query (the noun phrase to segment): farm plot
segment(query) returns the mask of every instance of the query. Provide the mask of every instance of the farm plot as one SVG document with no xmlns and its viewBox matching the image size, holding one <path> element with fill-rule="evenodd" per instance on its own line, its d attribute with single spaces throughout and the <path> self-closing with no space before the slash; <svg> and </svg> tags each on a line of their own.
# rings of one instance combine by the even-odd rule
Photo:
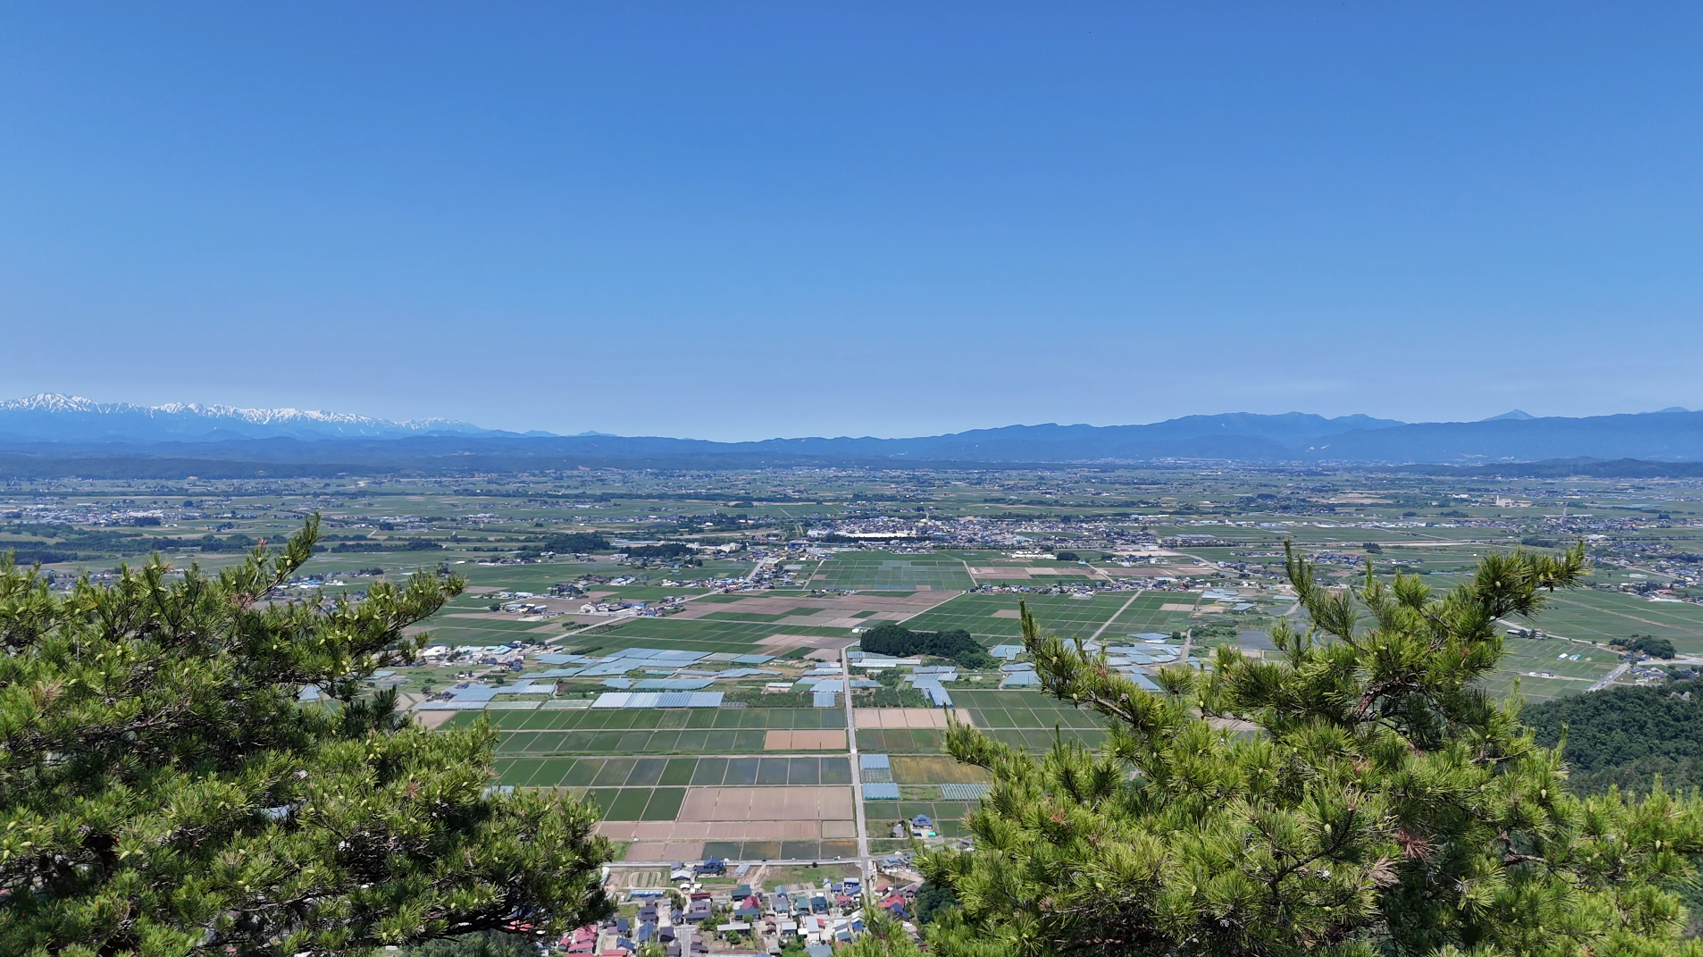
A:
<svg viewBox="0 0 1703 957">
<path fill-rule="evenodd" d="M 1027 751 L 1038 752 L 1049 750 L 1060 737 L 1066 742 L 1075 741 L 1089 748 L 1097 748 L 1105 738 L 1105 720 L 1094 712 L 1074 707 L 1037 692 L 1027 691 L 954 691 L 954 701 L 970 712 L 974 725 L 996 740 Z"/>
<path fill-rule="evenodd" d="M 885 620 L 902 621 L 952 598 L 956 594 L 945 590 L 902 593 L 859 593 L 826 597 L 780 596 L 771 594 L 736 597 L 733 602 L 714 605 L 694 603 L 670 618 L 675 621 L 700 619 L 773 625 L 778 632 L 794 626 L 810 628 L 847 629 L 863 627 Z"/>
<path fill-rule="evenodd" d="M 684 618 L 676 616 L 665 618 L 635 619 L 623 624 L 568 637 L 563 644 L 584 651 L 613 651 L 633 647 L 651 647 L 668 650 L 746 653 L 760 651 L 771 653 L 772 647 L 810 643 L 814 640 L 848 645 L 852 639 L 850 629 L 747 621 L 726 621 L 715 618 Z"/>
<path fill-rule="evenodd" d="M 728 753 L 755 754 L 774 749 L 766 747 L 770 731 L 812 732 L 821 751 L 822 735 L 843 741 L 845 717 L 842 709 L 751 708 L 747 709 L 639 709 L 560 711 L 492 712 L 487 716 L 499 731 L 497 754 L 501 757 L 543 755 L 604 754 L 649 754 L 664 755 Z M 473 714 L 459 714 L 447 724 L 468 724 L 480 719 Z"/>
<path fill-rule="evenodd" d="M 856 732 L 860 752 L 898 754 L 941 754 L 944 748 L 944 731 L 932 729 L 899 730 L 895 729 L 861 729 Z"/>
<path fill-rule="evenodd" d="M 945 729 L 949 721 L 943 709 L 925 708 L 855 708 L 854 721 L 858 729 Z M 967 722 L 972 719 L 967 711 L 958 708 L 954 717 L 961 722 Z"/>
<path fill-rule="evenodd" d="M 441 612 L 408 632 L 412 635 L 425 630 L 429 636 L 429 644 L 454 646 L 467 645 L 492 645 L 507 644 L 518 640 L 531 641 L 540 640 L 540 635 L 555 635 L 561 628 L 553 623 L 525 622 L 478 618 L 463 618 L 451 617 L 455 612 Z"/>
<path fill-rule="evenodd" d="M 663 788 L 691 786 L 797 786 L 848 785 L 851 780 L 849 758 L 838 755 L 823 757 L 676 757 L 538 758 L 499 759 L 496 763 L 499 784 L 521 787 L 553 787 L 606 789 Z"/>
<path fill-rule="evenodd" d="M 813 587 L 862 591 L 888 591 L 967 590 L 974 586 L 963 562 L 955 557 L 931 555 L 905 555 L 883 552 L 840 552 L 819 567 L 808 583 Z"/>
<path fill-rule="evenodd" d="M 963 820 L 967 814 L 977 806 L 977 802 L 939 801 L 876 801 L 863 803 L 868 836 L 875 838 L 891 837 L 893 825 L 902 823 L 907 827 L 920 815 L 926 815 L 933 823 L 934 830 L 941 836 L 950 838 L 967 836 L 969 832 Z"/>
<path fill-rule="evenodd" d="M 972 784 L 988 783 L 991 779 L 986 770 L 972 765 L 964 764 L 949 756 L 900 755 L 891 757 L 891 774 L 895 783 L 903 785 Z"/>
<path fill-rule="evenodd" d="M 1539 701 L 1585 692 L 1596 681 L 1610 673 L 1617 663 L 1615 654 L 1607 649 L 1571 641 L 1506 638 L 1504 644 L 1506 655 L 1498 670 L 1483 681 L 1484 689 L 1497 697 L 1505 697 L 1517 690 L 1528 701 Z M 1571 655 L 1579 655 L 1579 661 L 1571 660 Z"/>
<path fill-rule="evenodd" d="M 814 730 L 845 728 L 844 709 L 786 708 L 701 708 L 697 709 L 622 709 L 538 710 L 523 712 L 489 712 L 485 717 L 501 732 L 588 730 L 755 729 Z M 481 718 L 477 713 L 462 712 L 447 722 L 452 726 L 476 724 Z"/>
<path fill-rule="evenodd" d="M 689 788 L 674 821 L 604 821 L 598 830 L 612 839 L 632 842 L 625 859 L 631 861 L 666 860 L 717 857 L 730 860 L 821 859 L 855 855 L 855 828 L 851 790 L 844 786 L 706 786 Z"/>
<path fill-rule="evenodd" d="M 1614 592 L 1575 590 L 1554 594 L 1552 603 L 1535 619 L 1534 625 L 1545 632 L 1570 638 L 1606 643 L 1611 640 L 1627 638 L 1633 633 L 1669 639 L 1680 654 L 1703 654 L 1703 606 L 1681 602 L 1653 602 L 1640 597 Z"/>
<path fill-rule="evenodd" d="M 1086 600 L 1067 596 L 1039 595 L 1022 597 L 1043 629 L 1068 637 L 1089 637 L 1106 625 L 1100 639 L 1108 642 L 1125 640 L 1127 634 L 1187 627 L 1188 612 L 1162 611 L 1162 605 L 1186 602 L 1192 607 L 1195 596 L 1155 592 L 1133 595 L 1128 592 L 1105 592 Z M 1019 640 L 1022 631 L 1018 614 L 1019 596 L 1010 595 L 964 594 L 907 622 L 906 627 L 919 631 L 963 629 L 989 644 Z"/>
</svg>

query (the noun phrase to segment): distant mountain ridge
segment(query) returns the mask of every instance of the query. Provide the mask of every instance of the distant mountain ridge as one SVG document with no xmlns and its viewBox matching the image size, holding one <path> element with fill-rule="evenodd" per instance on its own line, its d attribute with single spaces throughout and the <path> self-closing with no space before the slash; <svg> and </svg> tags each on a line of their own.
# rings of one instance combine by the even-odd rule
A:
<svg viewBox="0 0 1703 957">
<path fill-rule="evenodd" d="M 573 436 L 504 432 L 441 419 L 399 422 L 338 413 L 173 404 L 153 407 L 97 403 L 77 397 L 46 394 L 0 404 L 0 474 L 108 474 L 123 470 L 122 461 L 152 463 L 136 473 L 164 474 L 180 467 L 191 474 L 315 474 L 324 469 L 414 472 L 428 474 L 602 467 L 661 468 L 737 468 L 798 465 L 921 468 L 958 465 L 1006 467 L 1027 464 L 1109 464 L 1193 460 L 1322 465 L 1486 465 L 1557 460 L 1703 462 L 1703 413 L 1674 408 L 1654 413 L 1585 417 L 1533 417 L 1518 410 L 1478 422 L 1408 423 L 1357 414 L 1332 418 L 1306 413 L 1193 415 L 1145 425 L 1018 425 L 912 438 L 812 437 L 729 442 L 588 432 Z"/>
<path fill-rule="evenodd" d="M 513 435 L 479 428 L 468 423 L 438 418 L 399 422 L 358 415 L 286 408 L 260 409 L 186 403 L 141 406 L 128 403 L 102 403 L 87 398 L 54 393 L 42 393 L 24 398 L 0 402 L 0 439 L 46 442 L 114 442 L 209 441 L 287 436 L 298 438 L 397 437 L 426 434 Z"/>
</svg>

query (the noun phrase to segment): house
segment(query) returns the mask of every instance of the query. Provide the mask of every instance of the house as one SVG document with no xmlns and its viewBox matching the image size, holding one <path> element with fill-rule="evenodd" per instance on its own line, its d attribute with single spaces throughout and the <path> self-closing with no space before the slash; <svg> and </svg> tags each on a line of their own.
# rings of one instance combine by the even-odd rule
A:
<svg viewBox="0 0 1703 957">
<path fill-rule="evenodd" d="M 693 898 L 684 914 L 684 920 L 689 923 L 698 923 L 710 918 L 713 913 L 713 904 L 707 895 Z"/>
</svg>

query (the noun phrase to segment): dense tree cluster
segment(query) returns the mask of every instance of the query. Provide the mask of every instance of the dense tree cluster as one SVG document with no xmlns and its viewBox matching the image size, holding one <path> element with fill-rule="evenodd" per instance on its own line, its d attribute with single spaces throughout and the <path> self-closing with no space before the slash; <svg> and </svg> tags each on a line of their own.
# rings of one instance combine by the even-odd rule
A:
<svg viewBox="0 0 1703 957">
<path fill-rule="evenodd" d="M 1676 656 L 1676 649 L 1668 639 L 1634 633 L 1627 638 L 1615 639 L 1610 642 L 1611 646 L 1626 652 L 1633 652 L 1664 660 L 1670 660 Z"/>
<path fill-rule="evenodd" d="M 997 661 L 964 629 L 935 632 L 913 631 L 893 622 L 884 622 L 865 631 L 861 637 L 860 646 L 864 652 L 901 657 L 924 655 L 949 659 L 966 668 L 989 668 L 997 666 Z"/>
<path fill-rule="evenodd" d="M 419 573 L 404 585 L 374 582 L 364 600 L 272 602 L 264 597 L 305 563 L 315 546 L 317 519 L 275 556 L 258 549 L 244 562 L 215 576 L 173 570 L 157 559 L 102 588 L 83 580 L 67 596 L 54 595 L 35 572 L 0 566 L 0 953 L 83 955 L 344 955 L 485 931 L 549 934 L 609 913 L 598 871 L 611 849 L 592 833 L 596 814 L 582 803 L 550 793 L 502 794 L 490 788 L 494 734 L 485 726 L 433 734 L 396 712 L 394 691 L 370 697 L 364 683 L 376 668 L 413 657 L 425 638 L 403 634 L 461 589 L 460 579 Z M 319 705 L 297 701 L 304 685 L 323 692 Z"/>
<path fill-rule="evenodd" d="M 656 559 L 667 560 L 684 558 L 693 554 L 693 549 L 687 544 L 676 542 L 664 542 L 654 545 L 628 547 L 627 552 L 628 558 Z"/>
<path fill-rule="evenodd" d="M 1204 674 L 1173 665 L 1157 675 L 1163 694 L 1145 693 L 1095 654 L 1042 632 L 1025 607 L 1023 637 L 1047 693 L 1105 716 L 1108 740 L 1098 754 L 1065 743 L 1036 758 L 956 723 L 947 733 L 950 753 L 993 774 L 993 791 L 968 818 L 974 851 L 942 851 L 923 858 L 924 875 L 957 894 L 961 907 L 929 927 L 930 952 L 939 955 L 1238 955 L 1614 957 L 1703 953 L 1697 941 L 1680 941 L 1686 913 L 1675 891 L 1694 881 L 1703 844 L 1703 799 L 1656 790 L 1636 801 L 1616 793 L 1580 797 L 1568 790 L 1560 753 L 1537 744 L 1513 702 L 1497 702 L 1481 688 L 1504 655 L 1499 618 L 1536 615 L 1547 591 L 1580 583 L 1585 566 L 1582 545 L 1560 558 L 1519 553 L 1484 557 L 1473 577 L 1439 597 L 1416 576 L 1366 577 L 1360 589 L 1325 588 L 1310 565 L 1290 554 L 1286 569 L 1312 624 L 1306 633 L 1281 624 L 1272 634 L 1276 649 L 1255 660 L 1221 647 Z"/>
<path fill-rule="evenodd" d="M 540 551 L 548 551 L 560 554 L 585 553 L 609 550 L 613 546 L 603 534 L 594 532 L 554 533 L 544 537 L 539 545 Z"/>
<path fill-rule="evenodd" d="M 1535 730 L 1537 742 L 1546 747 L 1560 746 L 1569 771 L 1569 788 L 1578 793 L 1599 793 L 1613 786 L 1639 793 L 1650 791 L 1658 775 L 1666 787 L 1676 789 L 1703 788 L 1703 684 L 1686 682 L 1655 687 L 1617 688 L 1561 698 L 1526 707 L 1520 717 Z"/>
</svg>

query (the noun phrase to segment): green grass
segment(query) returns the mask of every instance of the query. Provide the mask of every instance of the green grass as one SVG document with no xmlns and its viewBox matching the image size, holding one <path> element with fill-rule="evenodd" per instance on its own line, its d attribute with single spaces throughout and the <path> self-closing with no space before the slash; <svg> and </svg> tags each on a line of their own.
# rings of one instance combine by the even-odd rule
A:
<svg viewBox="0 0 1703 957">
<path fill-rule="evenodd" d="M 944 752 L 944 732 L 932 729 L 861 729 L 856 732 L 859 751 L 871 753 L 908 754 L 939 754 Z"/>
<path fill-rule="evenodd" d="M 1106 625 L 1099 639 L 1109 643 L 1125 641 L 1130 634 L 1149 632 L 1170 632 L 1188 627 L 1188 613 L 1159 611 L 1163 604 L 1194 603 L 1197 596 L 1180 593 L 1147 592 L 1138 595 L 1128 592 L 1103 592 L 1088 600 L 1048 595 L 968 594 L 959 596 L 904 623 L 910 629 L 920 631 L 964 629 L 988 644 L 1017 641 L 1021 634 L 1020 620 L 1010 617 L 995 617 L 995 612 L 1014 612 L 1023 600 L 1043 628 L 1066 637 L 1088 637 Z"/>
<path fill-rule="evenodd" d="M 922 585 L 934 590 L 969 590 L 973 585 L 963 562 L 955 557 L 940 555 L 904 555 L 885 552 L 839 552 L 818 568 L 808 583 L 811 587 L 863 591 L 887 591 L 910 592 Z"/>
<path fill-rule="evenodd" d="M 574 793 L 582 796 L 598 806 L 604 820 L 621 821 L 671 821 L 676 817 L 685 794 L 685 788 L 661 788 L 633 787 L 629 788 L 610 788 L 574 789 Z"/>
<path fill-rule="evenodd" d="M 1532 623 L 1539 629 L 1553 635 L 1603 643 L 1635 633 L 1652 635 L 1672 641 L 1677 651 L 1683 654 L 1703 654 L 1703 606 L 1688 603 L 1656 602 L 1628 594 L 1590 590 L 1575 590 L 1557 593 L 1550 604 Z"/>
</svg>

